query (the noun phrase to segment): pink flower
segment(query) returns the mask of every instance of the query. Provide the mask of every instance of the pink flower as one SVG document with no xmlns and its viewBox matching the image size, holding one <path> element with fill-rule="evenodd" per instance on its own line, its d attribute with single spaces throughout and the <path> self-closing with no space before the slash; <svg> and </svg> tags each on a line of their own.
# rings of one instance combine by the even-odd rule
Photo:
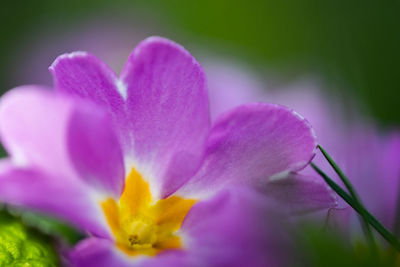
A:
<svg viewBox="0 0 400 267">
<path fill-rule="evenodd" d="M 303 179 L 295 173 L 304 168 L 314 156 L 316 143 L 312 129 L 306 120 L 289 108 L 273 104 L 253 103 L 237 107 L 221 115 L 211 125 L 205 78 L 201 66 L 183 47 L 165 39 L 153 37 L 142 41 L 133 51 L 119 77 L 97 58 L 84 52 L 76 52 L 58 57 L 50 68 L 54 78 L 56 93 L 34 85 L 13 89 L 2 98 L 0 106 L 0 132 L 3 143 L 11 157 L 2 162 L 0 177 L 0 199 L 4 202 L 31 208 L 63 218 L 89 234 L 70 254 L 71 265 L 80 266 L 131 266 L 228 265 L 232 266 L 276 264 L 284 259 L 281 243 L 285 235 L 276 224 L 275 212 L 271 212 L 272 201 L 253 190 L 267 191 L 274 199 L 296 201 L 296 211 L 332 207 L 334 199 L 324 185 Z M 312 197 L 303 196 L 312 191 Z"/>
</svg>

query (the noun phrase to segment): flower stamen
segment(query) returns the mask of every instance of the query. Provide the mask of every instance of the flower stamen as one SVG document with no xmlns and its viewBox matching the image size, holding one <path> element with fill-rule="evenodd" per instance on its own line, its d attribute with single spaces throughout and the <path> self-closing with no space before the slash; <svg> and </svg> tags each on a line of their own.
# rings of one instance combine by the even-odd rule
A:
<svg viewBox="0 0 400 267">
<path fill-rule="evenodd" d="M 180 227 L 183 220 L 188 212 L 196 201 L 192 199 L 186 199 L 176 196 L 172 196 L 152 203 L 152 200 L 149 186 L 134 168 L 126 179 L 124 191 L 117 203 L 114 199 L 109 198 L 102 202 L 101 205 L 107 221 L 115 238 L 116 245 L 127 254 L 132 256 L 140 254 L 151 255 L 155 255 L 160 252 L 167 249 L 181 249 L 181 244 L 180 239 L 176 232 Z"/>
</svg>

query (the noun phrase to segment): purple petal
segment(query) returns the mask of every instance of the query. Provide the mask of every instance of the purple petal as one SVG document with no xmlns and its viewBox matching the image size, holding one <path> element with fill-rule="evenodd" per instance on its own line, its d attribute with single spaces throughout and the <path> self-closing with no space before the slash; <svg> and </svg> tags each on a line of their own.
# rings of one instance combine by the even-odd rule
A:
<svg viewBox="0 0 400 267">
<path fill-rule="evenodd" d="M 389 136 L 380 136 L 376 130 L 370 127 L 360 127 L 360 125 L 352 125 L 353 129 L 348 129 L 346 133 L 346 139 L 336 139 L 336 146 L 331 146 L 331 148 L 328 152 L 343 170 L 346 175 L 350 180 L 360 196 L 363 203 L 370 212 L 388 229 L 393 230 L 396 218 L 400 179 L 400 166 L 399 162 L 400 154 L 400 135 L 393 133 Z M 351 210 L 351 217 L 344 220 L 336 215 L 340 212 L 330 212 L 330 220 L 334 220 L 336 224 L 342 224 L 341 227 L 345 229 L 349 229 L 349 225 L 352 225 L 351 232 L 357 231 L 362 232 L 359 223 L 357 213 Z M 322 155 L 318 155 L 313 161 L 340 184 L 340 180 L 329 164 Z M 349 206 L 340 197 L 338 208 L 343 209 Z M 310 168 L 305 168 L 305 172 L 315 176 L 315 171 Z M 334 140 L 331 141 L 333 145 Z"/>
<path fill-rule="evenodd" d="M 2 97 L 0 111 L 0 130 L 2 141 L 14 162 L 20 166 L 35 166 L 49 173 L 69 179 L 79 183 L 79 178 L 97 185 L 101 183 L 103 191 L 109 192 L 115 195 L 120 193 L 123 187 L 124 175 L 123 163 L 120 148 L 113 135 L 103 112 L 92 104 L 56 94 L 50 91 L 34 87 L 23 87 L 25 88 L 14 89 Z"/>
<path fill-rule="evenodd" d="M 91 99 L 97 103 L 104 105 L 112 114 L 120 141 L 131 164 L 149 180 L 152 188 L 156 188 L 155 195 L 166 196 L 173 192 L 191 176 L 198 167 L 200 163 L 203 144 L 209 129 L 210 120 L 208 106 L 208 100 L 203 70 L 193 57 L 182 47 L 168 40 L 156 36 L 145 40 L 138 45 L 130 56 L 119 80 L 112 71 L 97 59 L 85 53 L 74 53 L 59 57 L 50 68 L 53 74 L 56 86 L 58 90 Z"/>
<path fill-rule="evenodd" d="M 198 196 L 212 193 L 228 184 L 243 184 L 264 188 L 269 180 L 287 176 L 291 172 L 297 171 L 305 167 L 313 157 L 315 153 L 316 143 L 312 129 L 306 120 L 293 111 L 283 106 L 263 103 L 253 104 L 239 107 L 220 117 L 212 128 L 208 140 L 206 154 L 202 167 L 194 177 L 178 191 L 178 194 L 186 194 Z"/>
<path fill-rule="evenodd" d="M 271 209 L 268 199 L 249 190 L 242 190 L 234 189 L 220 192 L 210 200 L 200 202 L 191 209 L 186 217 L 180 230 L 183 234 L 191 257 L 197 259 L 197 266 L 287 266 L 289 259 L 286 255 L 290 255 L 288 239 L 288 233 L 285 228 L 285 224 L 280 214 Z"/>
<path fill-rule="evenodd" d="M 337 198 L 333 191 L 329 189 L 325 182 L 318 177 L 309 176 L 305 176 L 298 174 L 291 174 L 290 176 L 284 179 L 280 179 L 269 182 L 262 191 L 267 195 L 281 203 L 283 208 L 287 208 L 294 213 L 305 213 L 335 207 L 337 202 Z"/>
<path fill-rule="evenodd" d="M 56 176 L 47 174 L 39 170 L 31 169 L 17 169 L 7 162 L 2 161 L 0 175 L 0 202 L 32 209 L 41 212 L 58 217 L 67 221 L 83 230 L 99 236 L 108 237 L 109 235 L 108 228 L 103 217 L 102 211 L 96 201 L 90 198 L 91 190 L 62 176 Z"/>
<path fill-rule="evenodd" d="M 396 224 L 400 223 L 396 217 L 399 211 L 400 205 L 400 165 L 399 161 L 400 157 L 400 132 L 395 132 L 397 133 L 392 133 L 392 135 L 388 137 L 385 143 L 383 155 L 380 162 L 381 179 L 377 179 L 377 183 L 381 182 L 384 186 L 382 193 L 385 202 L 380 208 L 386 214 L 383 214 L 381 220 L 387 222 L 386 225 L 391 229 L 395 229 L 398 227 Z"/>
<path fill-rule="evenodd" d="M 75 248 L 69 253 L 68 258 L 68 265 L 75 267 L 99 267 L 118 266 L 122 267 L 126 266 L 130 266 L 129 260 L 122 255 L 117 249 L 113 241 L 105 239 L 92 237 L 84 240 L 77 244 Z"/>
<path fill-rule="evenodd" d="M 74 103 L 63 98 L 55 96 L 51 91 L 43 88 L 32 86 L 27 86 L 14 89 L 5 94 L 1 99 L 0 110 L 0 131 L 2 143 L 5 147 L 14 162 L 19 165 L 35 165 L 51 173 L 61 173 L 66 177 L 74 177 L 76 173 L 69 159 L 66 143 L 66 134 L 71 113 L 74 108 Z"/>
<path fill-rule="evenodd" d="M 155 186 L 161 186 L 161 196 L 169 195 L 189 177 L 198 166 L 203 142 L 209 130 L 209 120 L 208 100 L 203 70 L 193 57 L 182 47 L 168 40 L 156 37 L 152 37 L 141 42 L 132 53 L 121 75 L 121 79 L 128 89 L 127 105 L 128 115 L 131 122 L 134 141 L 134 159 L 140 172 L 144 170 L 145 174 Z"/>
<path fill-rule="evenodd" d="M 118 78 L 112 70 L 105 64 L 93 56 L 85 52 L 73 52 L 73 53 L 61 55 L 52 64 L 49 69 L 53 75 L 55 88 L 60 91 L 89 98 L 97 103 L 109 107 L 113 111 L 118 110 L 123 104 L 123 95 L 118 91 L 117 84 Z"/>
<path fill-rule="evenodd" d="M 130 266 L 153 267 L 161 266 L 170 267 L 177 267 L 194 266 L 187 264 L 184 252 L 168 251 L 157 255 L 153 257 L 130 257 L 126 255 L 115 246 L 114 242 L 106 239 L 98 238 L 87 238 L 79 243 L 69 254 L 67 257 L 69 261 L 69 265 L 75 267 L 107 267 L 111 266 L 126 267 Z"/>
<path fill-rule="evenodd" d="M 399 162 L 400 156 L 400 135 L 397 133 L 387 136 L 379 136 L 374 129 L 365 128 L 363 129 L 358 129 L 350 136 L 345 156 L 345 172 L 359 193 L 360 197 L 367 209 L 371 211 L 386 227 L 392 230 L 395 229 L 395 221 L 398 211 L 398 207 L 400 184 L 400 166 Z"/>
<path fill-rule="evenodd" d="M 73 162 L 81 178 L 107 192 L 113 193 L 115 197 L 120 197 L 124 186 L 125 172 L 121 148 L 117 138 L 113 131 L 112 124 L 107 115 L 99 110 L 94 108 L 90 105 L 83 105 L 71 115 L 68 136 L 68 148 Z"/>
<path fill-rule="evenodd" d="M 93 56 L 85 52 L 75 52 L 59 56 L 49 68 L 53 76 L 55 89 L 59 91 L 68 94 L 79 96 L 93 101 L 97 104 L 106 108 L 112 115 L 115 123 L 123 145 L 127 145 L 126 135 L 129 131 L 125 119 L 125 103 L 122 91 L 123 87 L 118 87 L 119 80 L 115 73 L 105 64 Z"/>
</svg>

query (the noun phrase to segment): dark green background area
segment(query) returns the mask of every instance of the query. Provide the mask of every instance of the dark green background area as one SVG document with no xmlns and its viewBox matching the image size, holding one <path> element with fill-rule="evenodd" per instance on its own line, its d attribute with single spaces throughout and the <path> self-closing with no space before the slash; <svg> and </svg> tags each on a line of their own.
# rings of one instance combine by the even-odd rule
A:
<svg viewBox="0 0 400 267">
<path fill-rule="evenodd" d="M 400 121 L 400 113 L 398 109 L 400 94 L 399 78 L 400 46 L 400 1 L 390 0 L 373 1 L 369 0 L 307 0 L 255 1 L 223 0 L 181 1 L 177 0 L 161 1 L 154 0 L 144 1 L 80 1 L 76 0 L 62 1 L 38 1 L 23 0 L 19 1 L 3 1 L 0 13 L 0 88 L 4 90 L 19 85 L 9 79 L 10 64 L 21 45 L 24 35 L 31 34 L 40 24 L 52 25 L 62 31 L 64 26 L 73 25 L 78 20 L 99 14 L 106 14 L 118 17 L 120 13 L 156 18 L 174 34 L 170 38 L 177 37 L 195 42 L 211 50 L 239 57 L 256 66 L 266 65 L 278 73 L 285 73 L 289 75 L 313 72 L 321 74 L 330 85 L 330 90 L 340 90 L 342 96 L 354 95 L 367 106 L 367 110 L 384 125 L 398 125 Z"/>
</svg>

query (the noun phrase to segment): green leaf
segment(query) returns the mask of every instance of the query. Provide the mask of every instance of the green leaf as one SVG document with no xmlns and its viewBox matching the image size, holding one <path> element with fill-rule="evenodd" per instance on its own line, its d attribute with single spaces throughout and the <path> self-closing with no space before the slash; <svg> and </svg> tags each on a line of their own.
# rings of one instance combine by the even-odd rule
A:
<svg viewBox="0 0 400 267">
<path fill-rule="evenodd" d="M 400 242 L 394 234 L 393 234 L 387 229 L 367 210 L 362 206 L 362 211 L 360 209 L 354 202 L 353 198 L 348 194 L 337 184 L 329 177 L 318 167 L 312 162 L 311 165 L 314 169 L 325 181 L 337 194 L 357 212 L 360 214 L 362 212 L 366 215 L 366 219 L 371 226 L 385 239 L 400 253 Z"/>
<path fill-rule="evenodd" d="M 18 266 L 41 267 L 47 267 L 58 266 L 58 258 L 52 242 L 51 238 L 35 230 L 24 225 L 20 219 L 13 217 L 3 210 L 0 210 L 0 266 Z"/>
<path fill-rule="evenodd" d="M 74 245 L 83 239 L 84 235 L 75 228 L 67 223 L 57 219 L 39 213 L 26 210 L 22 211 L 18 208 L 8 207 L 8 211 L 13 215 L 20 218 L 24 224 L 33 228 L 40 230 L 41 232 L 59 239 L 69 245 Z"/>
<path fill-rule="evenodd" d="M 354 203 L 357 207 L 360 212 L 359 212 L 361 220 L 360 220 L 367 239 L 370 244 L 371 249 L 373 254 L 376 254 L 376 249 L 377 249 L 373 234 L 367 219 L 367 215 L 362 207 L 364 207 L 358 194 L 348 178 L 347 178 L 343 172 L 335 162 L 325 150 L 318 144 L 319 151 L 320 150 L 326 159 L 338 175 L 345 186 L 349 192 L 352 198 Z"/>
</svg>

